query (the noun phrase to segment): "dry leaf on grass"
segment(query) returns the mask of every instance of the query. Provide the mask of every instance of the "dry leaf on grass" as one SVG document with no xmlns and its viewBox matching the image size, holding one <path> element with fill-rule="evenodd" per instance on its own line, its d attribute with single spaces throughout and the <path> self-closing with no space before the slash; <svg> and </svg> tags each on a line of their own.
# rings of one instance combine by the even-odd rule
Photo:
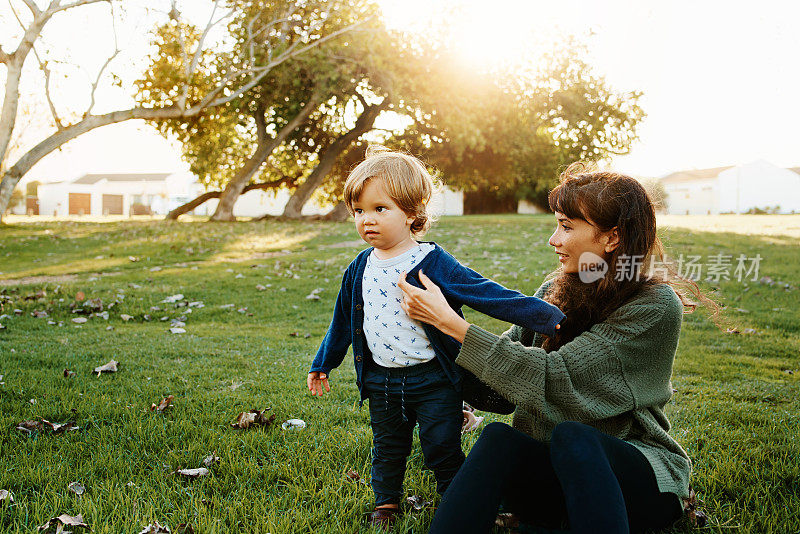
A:
<svg viewBox="0 0 800 534">
<path fill-rule="evenodd" d="M 194 534 L 194 530 L 191 524 L 181 523 L 176 528 L 175 533 L 178 534 Z"/>
<path fill-rule="evenodd" d="M 74 424 L 74 421 L 70 421 L 61 424 L 57 423 L 53 423 L 44 419 L 39 420 L 26 420 L 17 424 L 16 429 L 30 434 L 34 431 L 42 431 L 48 429 L 55 433 L 62 433 L 64 432 L 77 430 L 80 428 Z"/>
<path fill-rule="evenodd" d="M 85 492 L 85 488 L 83 485 L 76 481 L 77 482 L 72 482 L 68 485 L 68 489 L 74 493 L 79 496 L 83 495 Z"/>
<path fill-rule="evenodd" d="M 120 314 L 120 316 L 119 316 L 122 320 L 126 322 L 131 320 L 132 318 L 133 320 L 133 316 L 126 314 Z"/>
<path fill-rule="evenodd" d="M 268 426 L 277 417 L 273 414 L 268 417 L 261 411 L 254 409 L 248 412 L 243 412 L 238 415 L 236 421 L 230 425 L 234 428 L 245 429 L 255 426 Z M 271 410 L 268 407 L 265 411 Z"/>
<path fill-rule="evenodd" d="M 204 467 L 189 469 L 177 469 L 174 473 L 190 478 L 196 478 L 206 476 L 210 474 L 210 471 Z"/>
<path fill-rule="evenodd" d="M 171 403 L 174 398 L 174 395 L 169 395 L 161 400 L 157 406 L 155 403 L 151 404 L 150 411 L 156 411 L 162 413 L 169 408 L 172 408 L 173 406 Z"/>
<path fill-rule="evenodd" d="M 169 329 L 171 333 L 175 334 L 179 334 L 186 333 L 186 331 L 184 328 L 178 327 L 173 327 Z"/>
<path fill-rule="evenodd" d="M 407 503 L 413 511 L 420 511 L 430 506 L 432 502 L 426 500 L 420 496 L 414 495 L 407 498 Z"/>
<path fill-rule="evenodd" d="M 214 453 L 210 453 L 205 459 L 204 457 L 203 464 L 207 467 L 209 467 L 214 464 L 219 462 L 220 461 L 220 457 L 219 457 Z"/>
<path fill-rule="evenodd" d="M 54 433 L 60 433 L 62 432 L 78 430 L 80 428 L 74 424 L 74 421 L 68 421 L 61 424 L 57 423 L 53 423 L 47 420 L 42 419 L 42 423 L 45 427 L 49 427 Z"/>
<path fill-rule="evenodd" d="M 10 504 L 14 502 L 13 494 L 7 490 L 3 489 L 4 490 L 0 490 L 0 502 Z"/>
<path fill-rule="evenodd" d="M 63 514 L 55 518 L 50 519 L 44 524 L 37 527 L 37 531 L 47 533 L 53 532 L 58 534 L 70 532 L 63 527 L 73 527 L 90 529 L 89 525 L 85 523 L 81 514 L 74 516 L 70 516 L 66 514 Z"/>
<path fill-rule="evenodd" d="M 160 525 L 156 520 L 155 522 L 148 525 L 142 530 L 137 534 L 170 534 L 171 532 L 168 526 L 164 526 Z"/>
<path fill-rule="evenodd" d="M 78 324 L 83 324 L 87 322 L 88 320 L 87 318 L 83 317 L 77 317 L 72 319 L 72 322 Z"/>
<path fill-rule="evenodd" d="M 366 480 L 363 479 L 359 473 L 352 469 L 350 469 L 344 473 L 346 478 L 355 482 L 363 484 L 368 484 Z"/>
<path fill-rule="evenodd" d="M 75 372 L 69 369 L 65 368 L 63 372 L 63 376 L 66 378 L 73 377 L 75 376 Z"/>
<path fill-rule="evenodd" d="M 78 301 L 82 301 L 86 299 L 84 292 L 80 291 L 78 291 L 75 296 L 75 300 Z"/>
<path fill-rule="evenodd" d="M 118 362 L 112 359 L 107 363 L 101 366 L 94 368 L 93 372 L 100 376 L 102 373 L 107 372 L 105 373 L 117 372 L 117 368 Z"/>
</svg>

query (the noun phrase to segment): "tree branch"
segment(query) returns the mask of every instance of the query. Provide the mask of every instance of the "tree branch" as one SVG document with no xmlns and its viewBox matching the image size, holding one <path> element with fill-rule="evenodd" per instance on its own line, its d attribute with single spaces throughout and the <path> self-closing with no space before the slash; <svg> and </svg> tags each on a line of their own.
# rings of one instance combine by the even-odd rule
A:
<svg viewBox="0 0 800 534">
<path fill-rule="evenodd" d="M 47 63 L 41 59 L 34 46 L 32 50 L 41 70 L 45 77 L 45 94 L 56 128 L 59 130 L 63 129 L 63 125 L 58 114 L 51 96 L 50 87 L 50 70 L 47 66 Z"/>
<path fill-rule="evenodd" d="M 58 12 L 81 6 L 86 5 L 102 2 L 109 2 L 112 0 L 78 0 L 61 6 L 59 1 L 53 1 L 50 6 L 45 13 L 49 13 L 50 16 Z"/>
<path fill-rule="evenodd" d="M 33 0 L 23 0 L 23 1 L 35 18 L 41 14 L 41 11 Z"/>
</svg>

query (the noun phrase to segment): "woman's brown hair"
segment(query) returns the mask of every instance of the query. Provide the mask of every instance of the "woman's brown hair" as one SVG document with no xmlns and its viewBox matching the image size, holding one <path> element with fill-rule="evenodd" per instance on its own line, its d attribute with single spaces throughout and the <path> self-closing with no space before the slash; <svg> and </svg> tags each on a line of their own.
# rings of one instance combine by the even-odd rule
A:
<svg viewBox="0 0 800 534">
<path fill-rule="evenodd" d="M 616 228 L 619 238 L 619 244 L 608 259 L 609 269 L 602 278 L 592 283 L 582 283 L 577 273 L 565 273 L 561 268 L 550 275 L 552 282 L 544 299 L 561 308 L 567 317 L 554 337 L 546 337 L 542 347 L 548 350 L 555 350 L 595 324 L 601 322 L 645 286 L 663 283 L 671 285 L 681 300 L 687 312 L 693 311 L 697 305 L 686 297 L 686 291 L 718 313 L 718 306 L 701 292 L 693 281 L 681 278 L 664 260 L 664 248 L 656 232 L 656 217 L 653 203 L 642 185 L 631 177 L 609 171 L 591 171 L 584 163 L 573 163 L 560 175 L 560 182 L 548 195 L 550 209 L 572 219 L 581 219 L 594 226 L 597 234 L 608 232 Z"/>
</svg>

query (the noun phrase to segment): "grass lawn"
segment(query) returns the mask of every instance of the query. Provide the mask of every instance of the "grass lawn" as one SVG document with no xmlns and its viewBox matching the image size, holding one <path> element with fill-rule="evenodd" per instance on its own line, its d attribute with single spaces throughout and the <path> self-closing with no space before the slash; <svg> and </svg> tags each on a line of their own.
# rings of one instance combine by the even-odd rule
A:
<svg viewBox="0 0 800 534">
<path fill-rule="evenodd" d="M 322 399 L 312 398 L 305 389 L 306 372 L 327 327 L 343 270 L 363 246 L 350 223 L 245 222 L 232 224 L 133 222 L 25 222 L 0 227 L 0 316 L 0 399 L 0 487 L 13 493 L 14 503 L 0 502 L 0 531 L 29 533 L 52 516 L 81 513 L 94 532 L 140 532 L 148 523 L 191 524 L 196 532 L 364 532 L 363 514 L 372 506 L 368 483 L 371 439 L 367 407 L 359 408 L 351 358 L 332 374 L 332 393 Z M 701 313 L 686 315 L 674 373 L 675 396 L 668 409 L 675 438 L 687 449 L 695 464 L 693 483 L 712 518 L 711 532 L 787 533 L 800 531 L 800 239 L 794 230 L 800 227 L 800 216 L 787 216 L 765 233 L 746 216 L 722 218 L 724 223 L 706 231 L 702 221 L 663 226 L 660 233 L 672 255 L 699 255 L 703 264 L 716 254 L 732 255 L 731 279 L 701 284 L 726 306 L 724 318 L 740 335 L 718 329 Z M 428 235 L 475 269 L 529 295 L 558 263 L 546 242 L 553 226 L 552 216 L 509 216 L 444 217 Z M 406 480 L 408 494 L 435 501 L 434 480 L 415 444 Z M 230 427 L 239 412 L 269 407 L 276 418 L 270 427 L 243 430 Z M 42 419 L 62 423 L 72 419 L 80 429 L 62 433 L 16 430 L 20 421 Z M 737 281 L 733 275 L 737 255 L 761 256 L 757 281 Z M 396 532 L 425 532 L 432 517 L 430 511 L 405 515 Z M 99 298 L 109 318 L 70 313 L 80 291 L 88 302 Z M 180 468 L 197 468 L 211 452 L 221 457 L 205 477 L 190 479 L 171 473 Z M 468 310 L 467 319 L 500 334 L 507 326 Z M 96 376 L 91 370 L 113 359 L 120 363 L 117 373 Z M 174 394 L 173 408 L 165 413 L 150 412 L 150 405 Z M 280 423 L 293 417 L 305 420 L 308 428 L 282 431 Z M 172 319 L 183 318 L 185 333 L 171 334 Z M 67 489 L 76 480 L 86 488 L 82 497 Z M 466 452 L 478 437 L 473 432 L 462 441 Z M 361 474 L 359 482 L 345 476 L 348 469 Z M 179 293 L 185 296 L 174 303 L 164 300 Z M 89 318 L 83 325 L 71 321 L 78 316 Z M 305 298 L 317 289 L 318 300 Z"/>
</svg>

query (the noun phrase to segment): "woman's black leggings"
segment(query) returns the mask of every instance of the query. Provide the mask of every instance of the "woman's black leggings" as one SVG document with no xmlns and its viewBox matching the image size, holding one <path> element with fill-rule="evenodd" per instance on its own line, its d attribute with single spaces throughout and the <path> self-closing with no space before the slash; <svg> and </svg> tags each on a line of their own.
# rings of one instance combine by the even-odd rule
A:
<svg viewBox="0 0 800 534">
<path fill-rule="evenodd" d="M 632 445 L 580 423 L 564 422 L 555 427 L 549 443 L 541 442 L 505 424 L 493 423 L 485 428 L 443 497 L 430 529 L 431 533 L 485 533 L 490 531 L 501 503 L 505 511 L 515 513 L 523 522 L 552 527 L 568 524 L 572 533 L 623 533 L 662 529 L 677 521 L 682 511 L 676 494 L 659 492 L 652 468 L 642 453 Z"/>
</svg>

